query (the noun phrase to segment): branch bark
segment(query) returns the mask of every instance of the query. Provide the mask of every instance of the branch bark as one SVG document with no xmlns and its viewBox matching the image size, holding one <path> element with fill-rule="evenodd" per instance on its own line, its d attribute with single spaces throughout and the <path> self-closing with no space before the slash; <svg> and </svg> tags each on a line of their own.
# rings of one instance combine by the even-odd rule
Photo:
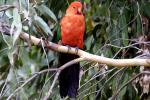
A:
<svg viewBox="0 0 150 100">
<path fill-rule="evenodd" d="M 15 6 L 13 5 L 3 5 L 5 6 L 0 6 L 0 12 L 5 11 L 11 8 L 15 8 Z"/>
<path fill-rule="evenodd" d="M 103 64 L 105 64 L 111 66 L 120 67 L 133 66 L 131 67 L 136 66 L 150 66 L 150 59 L 138 59 L 140 58 L 136 59 L 114 59 L 100 56 L 92 54 L 89 53 L 82 50 L 78 50 L 78 53 L 76 53 L 76 49 L 71 47 L 68 53 L 68 48 L 65 46 L 64 46 L 57 44 L 37 38 L 34 36 L 28 36 L 30 35 L 24 32 L 23 31 L 20 35 L 20 38 L 26 41 L 30 41 L 35 45 L 42 45 L 42 43 L 44 43 L 44 47 L 55 51 L 60 52 L 66 53 L 75 54 L 80 56 L 80 58 L 84 58 L 86 61 L 90 61 L 97 62 Z M 0 32 L 4 33 L 4 34 L 8 35 L 10 31 L 10 28 L 5 24 L 1 24 L 0 22 Z"/>
<path fill-rule="evenodd" d="M 98 62 L 99 63 L 108 65 L 113 66 L 120 67 L 133 66 L 131 67 L 136 66 L 150 66 L 150 59 L 114 59 L 100 56 L 92 54 L 89 53 L 82 50 L 78 50 L 78 53 L 76 53 L 76 49 L 71 47 L 69 50 L 69 51 L 68 53 L 68 48 L 65 46 L 64 46 L 50 42 L 45 41 L 37 38 L 33 36 L 31 36 L 30 41 L 35 45 L 41 45 L 41 42 L 43 42 L 45 47 L 52 50 L 59 52 L 74 54 L 76 54 L 88 61 Z M 29 41 L 29 35 L 26 33 L 21 33 L 20 38 L 25 39 L 23 40 Z"/>
</svg>

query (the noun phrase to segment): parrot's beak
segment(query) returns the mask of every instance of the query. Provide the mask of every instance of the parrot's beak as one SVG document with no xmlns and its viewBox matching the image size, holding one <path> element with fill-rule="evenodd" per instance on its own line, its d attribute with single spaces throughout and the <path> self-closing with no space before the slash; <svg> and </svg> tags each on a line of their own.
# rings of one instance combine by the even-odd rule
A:
<svg viewBox="0 0 150 100">
<path fill-rule="evenodd" d="M 82 14 L 82 9 L 80 8 L 77 9 L 77 14 Z"/>
</svg>

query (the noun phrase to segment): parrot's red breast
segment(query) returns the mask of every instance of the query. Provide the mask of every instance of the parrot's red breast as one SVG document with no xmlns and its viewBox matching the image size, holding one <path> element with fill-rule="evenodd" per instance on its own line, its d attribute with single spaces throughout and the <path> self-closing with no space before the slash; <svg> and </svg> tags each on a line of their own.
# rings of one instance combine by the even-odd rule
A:
<svg viewBox="0 0 150 100">
<path fill-rule="evenodd" d="M 83 47 L 83 39 L 85 28 L 85 22 L 84 17 L 82 13 L 82 5 L 81 3 L 76 1 L 76 2 L 71 3 L 69 7 L 68 7 L 66 11 L 66 15 L 62 18 L 61 23 L 61 33 L 62 43 L 63 45 L 67 45 L 75 47 L 79 47 L 81 50 Z"/>
</svg>

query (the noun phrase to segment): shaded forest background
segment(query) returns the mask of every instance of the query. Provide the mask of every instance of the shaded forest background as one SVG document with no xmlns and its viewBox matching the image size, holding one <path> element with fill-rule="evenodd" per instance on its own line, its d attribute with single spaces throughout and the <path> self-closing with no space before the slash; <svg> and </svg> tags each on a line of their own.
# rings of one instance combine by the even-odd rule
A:
<svg viewBox="0 0 150 100">
<path fill-rule="evenodd" d="M 59 23 L 61 19 L 65 14 L 65 11 L 68 6 L 73 0 L 0 0 L 0 24 L 5 23 L 11 26 L 10 34 L 13 33 L 13 30 L 16 30 L 15 35 L 10 36 L 6 35 L 0 30 L 0 40 L 0 99 L 4 100 L 10 96 L 18 87 L 22 88 L 13 95 L 13 99 L 24 100 L 28 99 L 30 100 L 39 99 L 43 99 L 47 93 L 53 81 L 55 73 L 51 72 L 47 72 L 37 75 L 37 77 L 32 77 L 36 74 L 49 68 L 53 68 L 57 67 L 58 63 L 58 53 L 44 48 L 43 46 L 37 46 L 33 45 L 30 41 L 26 42 L 20 39 L 19 36 L 20 32 L 25 32 L 36 37 L 57 43 L 60 36 L 58 34 L 55 39 L 54 36 L 56 33 L 60 33 L 60 28 Z M 86 25 L 86 29 L 84 43 L 84 50 L 93 54 L 107 57 L 116 59 L 133 58 L 150 58 L 149 49 L 150 51 L 150 11 L 150 0 L 80 0 L 83 4 L 83 10 L 85 17 Z M 115 97 L 119 100 L 138 100 L 143 99 L 147 100 L 150 99 L 150 87 L 150 76 L 146 74 L 141 75 L 134 80 L 132 80 L 134 76 L 144 71 L 149 72 L 149 68 L 142 66 L 129 67 L 127 66 L 123 68 L 122 67 L 118 68 L 114 66 L 108 66 L 104 64 L 100 64 L 93 62 L 89 62 L 85 61 L 81 62 L 82 70 L 82 76 L 80 82 L 79 95 L 78 93 L 77 99 L 90 100 L 96 99 L 99 100 L 107 100 Z M 50 99 L 55 100 L 60 100 L 58 82 L 57 82 L 52 92 Z"/>
</svg>

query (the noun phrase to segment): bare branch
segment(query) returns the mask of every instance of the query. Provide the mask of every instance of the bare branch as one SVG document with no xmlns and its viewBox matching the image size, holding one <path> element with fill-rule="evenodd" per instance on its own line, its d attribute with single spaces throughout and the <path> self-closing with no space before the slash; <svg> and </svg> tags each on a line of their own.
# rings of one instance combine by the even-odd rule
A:
<svg viewBox="0 0 150 100">
<path fill-rule="evenodd" d="M 31 77 L 24 83 L 19 87 L 12 93 L 11 93 L 7 99 L 8 100 L 10 100 L 14 94 L 21 90 L 24 86 L 36 77 L 41 74 L 46 72 L 53 71 L 57 71 L 56 75 L 55 76 L 52 84 L 48 92 L 48 95 L 44 97 L 44 100 L 48 100 L 48 99 L 50 96 L 52 92 L 52 90 L 56 82 L 61 71 L 73 64 L 80 62 L 84 60 L 84 58 L 79 58 L 72 60 L 69 62 L 58 68 L 54 68 L 43 70 L 39 72 L 36 73 Z"/>
<path fill-rule="evenodd" d="M 97 62 L 99 63 L 108 65 L 113 66 L 119 67 L 134 66 L 139 66 L 141 65 L 146 66 L 150 66 L 150 59 L 113 59 L 100 56 L 92 54 L 89 53 L 82 50 L 78 50 L 78 55 L 86 60 L 91 61 Z M 41 41 L 43 41 L 44 44 L 45 42 L 44 46 L 49 49 L 59 52 L 74 54 L 76 54 L 76 49 L 71 47 L 68 53 L 68 48 L 65 46 L 59 45 L 51 42 L 47 42 L 43 40 L 42 40 L 41 40 L 33 36 L 31 36 L 31 42 L 35 44 L 36 45 L 40 45 L 41 43 Z M 29 40 L 29 35 L 27 33 L 23 33 L 19 36 L 23 39 L 27 41 Z"/>
<path fill-rule="evenodd" d="M 10 100 L 14 94 L 21 90 L 24 86 L 36 77 L 41 74 L 46 72 L 53 71 L 57 71 L 59 69 L 55 68 L 51 68 L 51 69 L 42 70 L 42 71 L 36 73 L 31 77 L 28 79 L 19 87 L 12 93 L 11 93 L 7 99 L 8 100 Z"/>
<path fill-rule="evenodd" d="M 13 5 L 2 5 L 4 6 L 0 6 L 0 12 L 7 10 L 11 8 L 15 8 L 15 6 Z"/>
<path fill-rule="evenodd" d="M 59 52 L 74 54 L 79 55 L 81 59 L 82 58 L 83 58 L 88 61 L 98 62 L 99 63 L 108 65 L 118 67 L 135 66 L 150 66 L 150 59 L 139 59 L 141 58 L 135 59 L 114 59 L 100 56 L 92 54 L 89 53 L 82 50 L 78 50 L 78 54 L 76 54 L 76 49 L 71 47 L 68 53 L 68 48 L 65 46 L 60 45 L 47 41 L 42 40 L 33 36 L 29 36 L 29 34 L 23 32 L 20 34 L 20 38 L 26 41 L 29 41 L 29 38 L 31 42 L 35 45 L 42 45 L 41 43 L 43 43 L 43 47 L 44 46 L 46 48 Z M 8 25 L 4 24 L 1 24 L 0 22 L 0 32 L 4 32 L 3 33 L 8 35 L 10 33 L 8 33 L 10 29 L 9 29 Z"/>
<path fill-rule="evenodd" d="M 44 100 L 48 100 L 48 99 L 50 96 L 52 92 L 52 90 L 55 84 L 58 79 L 59 75 L 61 72 L 61 71 L 70 66 L 76 63 L 80 62 L 84 60 L 84 58 L 78 58 L 73 60 L 72 60 L 60 67 L 59 67 L 55 76 L 52 84 L 48 92 L 48 93 L 44 98 Z"/>
<path fill-rule="evenodd" d="M 115 100 L 117 96 L 124 87 L 126 86 L 138 77 L 142 75 L 143 74 L 149 74 L 150 76 L 150 72 L 144 71 L 146 72 L 142 72 L 138 74 L 131 79 L 118 89 L 114 95 L 113 95 L 111 100 Z"/>
<path fill-rule="evenodd" d="M 38 75 L 36 74 L 35 74 L 31 77 L 24 83 L 19 87 L 12 93 L 11 93 L 7 99 L 8 100 L 10 100 L 15 93 L 19 91 L 28 83 Z"/>
</svg>

